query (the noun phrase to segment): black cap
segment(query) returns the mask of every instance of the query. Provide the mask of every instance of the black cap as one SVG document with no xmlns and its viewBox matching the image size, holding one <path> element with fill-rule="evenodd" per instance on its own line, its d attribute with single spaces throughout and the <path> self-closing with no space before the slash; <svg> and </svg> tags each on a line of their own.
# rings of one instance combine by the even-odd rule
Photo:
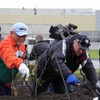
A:
<svg viewBox="0 0 100 100">
<path fill-rule="evenodd" d="M 79 35 L 76 39 L 80 47 L 81 48 L 87 50 L 85 49 L 89 49 L 90 45 L 91 45 L 90 42 L 89 38 L 87 36 L 83 35 Z"/>
</svg>

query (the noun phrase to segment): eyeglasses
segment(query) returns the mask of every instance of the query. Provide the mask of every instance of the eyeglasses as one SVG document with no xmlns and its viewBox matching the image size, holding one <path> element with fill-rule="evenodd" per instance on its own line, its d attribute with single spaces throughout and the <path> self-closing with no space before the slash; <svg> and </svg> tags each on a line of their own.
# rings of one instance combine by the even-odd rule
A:
<svg viewBox="0 0 100 100">
<path fill-rule="evenodd" d="M 18 36 L 21 37 L 27 37 L 27 35 L 22 35 L 24 36 Z"/>
</svg>

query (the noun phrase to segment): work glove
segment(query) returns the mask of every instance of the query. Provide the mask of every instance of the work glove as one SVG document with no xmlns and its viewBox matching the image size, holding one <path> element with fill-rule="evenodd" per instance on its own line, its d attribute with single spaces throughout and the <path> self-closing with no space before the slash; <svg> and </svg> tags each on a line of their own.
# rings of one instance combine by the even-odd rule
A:
<svg viewBox="0 0 100 100">
<path fill-rule="evenodd" d="M 77 77 L 72 74 L 71 74 L 67 77 L 66 82 L 67 84 L 77 86 L 80 82 Z"/>
<path fill-rule="evenodd" d="M 27 66 L 23 63 L 22 62 L 19 66 L 19 71 L 21 74 L 23 79 L 24 78 L 29 78 L 29 70 Z"/>
<path fill-rule="evenodd" d="M 96 97 L 92 100 L 100 100 L 100 98 L 98 97 Z"/>
<path fill-rule="evenodd" d="M 99 97 L 96 97 L 92 100 L 100 100 L 100 82 L 99 80 L 96 84 L 96 92 L 98 96 Z"/>
<path fill-rule="evenodd" d="M 96 92 L 100 97 L 100 82 L 99 80 L 96 84 Z"/>
</svg>

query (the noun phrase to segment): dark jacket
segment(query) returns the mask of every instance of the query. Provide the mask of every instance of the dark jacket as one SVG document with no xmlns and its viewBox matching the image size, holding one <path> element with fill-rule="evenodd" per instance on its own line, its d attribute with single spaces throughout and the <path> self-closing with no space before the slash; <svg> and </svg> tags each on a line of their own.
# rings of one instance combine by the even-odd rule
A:
<svg viewBox="0 0 100 100">
<path fill-rule="evenodd" d="M 50 44 L 46 43 L 48 42 L 43 41 L 39 41 L 38 43 L 34 45 L 30 54 L 29 60 L 37 60 L 39 56 L 45 52 L 49 47 L 50 49 Z"/>
<path fill-rule="evenodd" d="M 76 55 L 73 50 L 73 42 L 74 40 L 79 34 L 76 35 L 67 37 L 67 38 L 58 42 L 44 53 L 45 54 L 42 54 L 38 61 L 38 78 L 41 73 L 41 70 L 45 70 L 44 69 L 46 70 L 44 71 L 46 75 L 46 77 L 55 77 L 55 79 L 59 77 L 61 74 L 61 72 L 64 77 L 65 80 L 69 74 L 73 73 L 79 68 L 80 64 L 82 65 L 82 69 L 84 73 L 85 73 L 87 78 L 94 87 L 97 81 L 97 78 L 95 70 L 92 62 L 91 59 L 90 59 L 87 51 L 83 52 L 85 53 L 79 56 Z M 44 75 L 43 77 L 45 77 Z"/>
<path fill-rule="evenodd" d="M 0 33 L 0 41 L 1 41 L 5 38 L 1 36 L 2 35 Z"/>
</svg>

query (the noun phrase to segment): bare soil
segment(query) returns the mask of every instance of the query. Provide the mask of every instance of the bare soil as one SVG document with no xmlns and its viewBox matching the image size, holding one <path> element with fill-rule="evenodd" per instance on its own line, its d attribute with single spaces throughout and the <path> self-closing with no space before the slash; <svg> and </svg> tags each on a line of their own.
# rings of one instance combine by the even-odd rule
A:
<svg viewBox="0 0 100 100">
<path fill-rule="evenodd" d="M 93 99 L 96 95 L 95 91 L 93 89 L 87 88 L 89 87 L 85 85 L 87 84 L 81 86 L 73 87 L 74 89 L 73 93 L 60 94 L 50 93 L 46 92 L 41 94 L 38 96 L 33 96 L 35 97 L 31 96 L 31 90 L 28 88 L 30 87 L 24 86 L 21 84 L 21 86 L 19 85 L 20 86 L 16 86 L 17 92 L 17 96 L 4 96 L 0 97 L 0 100 L 93 100 Z"/>
</svg>

